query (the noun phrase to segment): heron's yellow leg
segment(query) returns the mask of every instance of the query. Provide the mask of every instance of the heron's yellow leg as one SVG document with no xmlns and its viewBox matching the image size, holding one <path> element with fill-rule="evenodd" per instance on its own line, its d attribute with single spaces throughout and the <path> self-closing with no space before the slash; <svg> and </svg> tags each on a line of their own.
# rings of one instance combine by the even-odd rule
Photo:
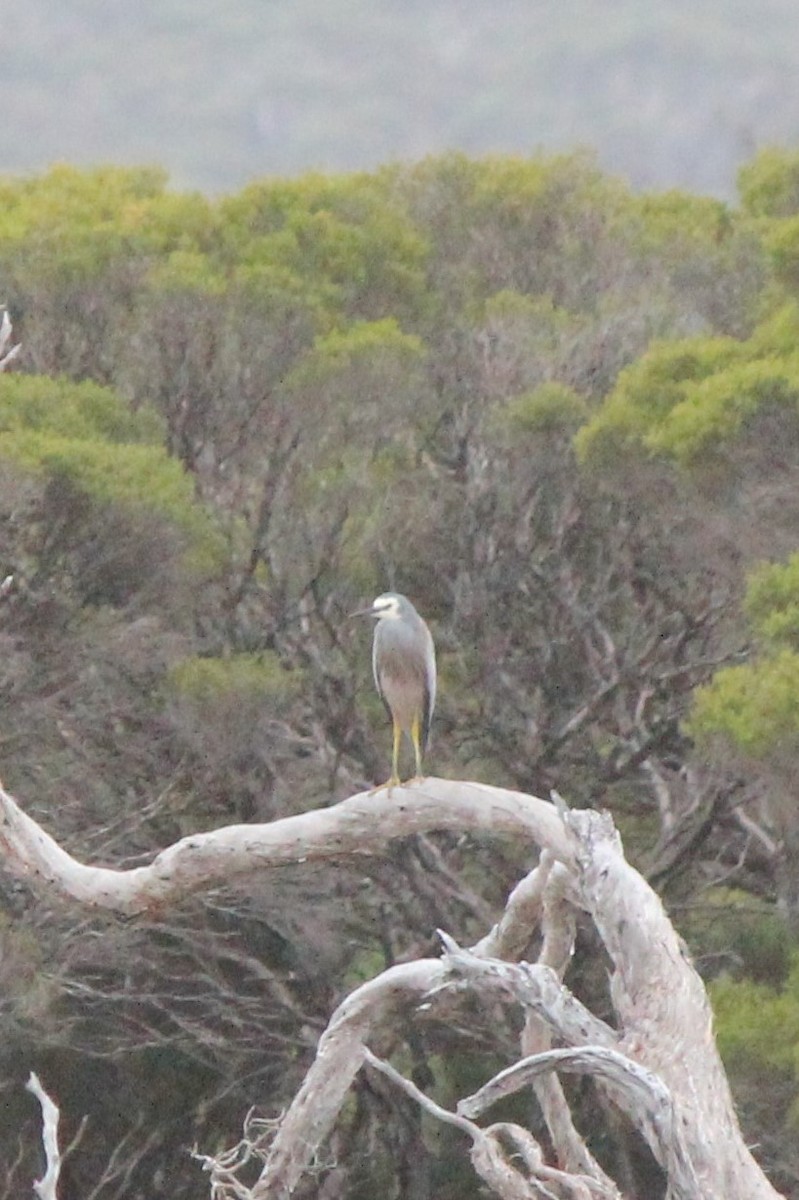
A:
<svg viewBox="0 0 799 1200">
<path fill-rule="evenodd" d="M 390 778 L 385 783 L 376 786 L 370 790 L 370 795 L 387 788 L 389 793 L 394 786 L 400 786 L 401 782 L 399 775 L 399 760 L 402 732 L 401 726 L 395 721 L 393 722 L 392 772 Z"/>
<path fill-rule="evenodd" d="M 398 722 L 394 719 L 393 727 L 392 773 L 388 783 L 389 787 L 400 784 L 399 771 L 399 756 L 401 743 L 402 729 Z"/>
<path fill-rule="evenodd" d="M 411 738 L 415 757 L 416 773 L 414 777 L 417 780 L 423 778 L 422 769 L 421 735 L 420 720 L 418 714 L 414 716 L 411 727 Z"/>
</svg>

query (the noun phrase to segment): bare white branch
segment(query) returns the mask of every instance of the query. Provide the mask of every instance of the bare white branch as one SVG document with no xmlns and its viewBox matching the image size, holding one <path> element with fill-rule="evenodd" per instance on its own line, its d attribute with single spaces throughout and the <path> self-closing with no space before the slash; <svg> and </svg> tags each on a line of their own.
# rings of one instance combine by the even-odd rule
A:
<svg viewBox="0 0 799 1200">
<path fill-rule="evenodd" d="M 557 1160 L 566 1171 L 593 1179 L 608 1196 L 619 1196 L 618 1189 L 593 1156 L 576 1128 L 559 1077 L 553 1072 L 534 1077 L 532 1086 L 546 1122 Z M 562 864 L 554 864 L 545 888 L 541 918 L 542 942 L 537 964 L 553 970 L 561 982 L 573 954 L 576 924 L 574 906 L 569 897 L 572 892 L 569 873 Z M 551 1049 L 551 1028 L 533 1009 L 527 1008 L 521 1039 L 521 1049 L 525 1058 Z"/>
<path fill-rule="evenodd" d="M 748 834 L 759 842 L 767 854 L 771 857 L 777 856 L 778 848 L 778 843 L 766 830 L 747 813 L 739 807 L 733 811 L 733 817 L 740 826 Z"/>
<path fill-rule="evenodd" d="M 60 1116 L 59 1108 L 44 1089 L 36 1073 L 31 1072 L 25 1088 L 34 1095 L 39 1102 L 42 1112 L 42 1139 L 45 1155 L 46 1168 L 44 1175 L 32 1184 L 39 1200 L 57 1200 L 57 1190 L 61 1166 L 61 1157 L 58 1141 L 58 1128 Z"/>
<path fill-rule="evenodd" d="M 351 1084 L 365 1058 L 365 1042 L 374 1028 L 395 1020 L 398 1006 L 421 999 L 445 980 L 448 968 L 438 960 L 429 959 L 395 966 L 359 987 L 345 999 L 335 1012 L 318 1045 L 316 1057 L 298 1093 L 284 1117 L 270 1148 L 265 1167 L 258 1182 L 252 1189 L 252 1200 L 273 1200 L 277 1197 L 290 1196 L 334 1122 Z"/>
<path fill-rule="evenodd" d="M 434 1015 L 439 998 L 457 987 L 495 1001 L 497 996 L 521 1005 L 526 1017 L 525 1048 L 539 1050 L 515 1078 L 537 1086 L 559 1158 L 559 1170 L 550 1176 L 532 1136 L 512 1126 L 494 1127 L 471 1144 L 474 1166 L 496 1194 L 513 1198 L 615 1196 L 615 1186 L 592 1159 L 574 1126 L 553 1068 L 587 1070 L 639 1126 L 670 1174 L 671 1196 L 705 1200 L 775 1200 L 777 1195 L 753 1159 L 740 1134 L 725 1074 L 714 1044 L 710 1009 L 704 988 L 654 891 L 626 861 L 609 815 L 570 809 L 519 793 L 472 783 L 428 779 L 419 784 L 357 795 L 334 806 L 261 825 L 239 825 L 181 839 L 146 866 L 128 870 L 82 864 L 65 852 L 8 794 L 0 790 L 0 847 L 7 868 L 87 904 L 127 913 L 163 906 L 189 893 L 271 866 L 380 853 L 394 838 L 436 830 L 471 830 L 523 839 L 542 851 L 539 864 L 516 888 L 500 921 L 471 953 L 443 934 L 445 956 L 397 965 L 357 989 L 339 1005 L 319 1043 L 316 1056 L 295 1099 L 277 1123 L 273 1137 L 253 1148 L 262 1173 L 252 1186 L 241 1184 L 235 1161 L 208 1160 L 217 1196 L 246 1200 L 282 1200 L 292 1194 L 326 1142 L 373 1036 L 394 1035 L 398 1014 L 425 1006 Z M 615 1028 L 597 1018 L 571 994 L 561 977 L 571 957 L 575 908 L 590 914 L 612 963 L 611 990 Z M 505 961 L 526 953 L 537 931 L 542 937 L 539 963 Z M 526 1179 L 509 1163 L 508 1143 L 526 1166 Z M 553 1035 L 567 1050 L 551 1050 L 546 1043 Z"/>
<path fill-rule="evenodd" d="M 710 1004 L 703 984 L 653 888 L 625 860 L 619 838 L 609 814 L 577 810 L 564 818 L 578 839 L 578 875 L 583 905 L 591 915 L 613 963 L 611 994 L 621 1033 L 617 1049 L 661 1079 L 670 1091 L 694 1169 L 701 1184 L 701 1195 L 726 1200 L 772 1200 L 777 1195 L 752 1157 L 740 1134 L 728 1082 L 714 1042 Z"/>
<path fill-rule="evenodd" d="M 364 1052 L 365 1062 L 382 1073 L 409 1096 L 429 1115 L 464 1132 L 471 1140 L 471 1158 L 477 1172 L 498 1196 L 512 1200 L 525 1200 L 529 1197 L 572 1197 L 577 1200 L 617 1200 L 619 1193 L 609 1180 L 609 1186 L 589 1176 L 583 1177 L 547 1166 L 539 1145 L 530 1133 L 517 1125 L 502 1123 L 483 1129 L 472 1121 L 439 1105 L 388 1063 L 376 1056 L 367 1048 Z M 508 1160 L 510 1156 L 520 1159 L 526 1168 L 526 1177 L 521 1175 Z M 503 1149 L 502 1138 L 510 1143 L 511 1153 Z"/>
<path fill-rule="evenodd" d="M 378 1070 L 399 1087 L 430 1115 L 441 1121 L 457 1128 L 469 1136 L 473 1141 L 477 1141 L 483 1134 L 483 1130 L 472 1121 L 462 1115 L 443 1108 L 424 1093 L 410 1080 L 406 1078 L 389 1063 L 377 1057 L 367 1046 L 364 1050 L 364 1061 L 370 1066 Z"/>
<path fill-rule="evenodd" d="M 201 1154 L 195 1147 L 192 1155 L 210 1177 L 212 1200 L 249 1200 L 251 1193 L 249 1188 L 240 1182 L 239 1174 L 252 1163 L 262 1164 L 266 1157 L 266 1148 L 279 1125 L 282 1115 L 274 1119 L 264 1119 L 255 1115 L 254 1110 L 250 1111 L 245 1119 L 243 1137 L 235 1146 L 214 1156 Z"/>
<path fill-rule="evenodd" d="M 224 883 L 266 867 L 378 853 L 395 838 L 435 830 L 474 830 L 522 837 L 547 848 L 560 860 L 573 863 L 572 840 L 553 805 L 541 799 L 488 785 L 432 779 L 374 793 L 363 792 L 329 808 L 303 813 L 266 824 L 236 825 L 187 836 L 161 852 L 149 865 L 126 870 L 86 865 L 72 857 L 24 811 L 9 794 L 0 788 L 0 846 L 7 869 L 28 878 L 39 878 L 61 894 L 93 906 L 131 914 L 162 906 L 194 891 Z"/>
<path fill-rule="evenodd" d="M 538 866 L 523 877 L 510 894 L 500 920 L 493 928 L 474 948 L 474 954 L 486 957 L 495 957 L 513 961 L 523 957 L 540 922 L 545 889 L 556 858 L 548 851 L 543 851 Z"/>
<path fill-rule="evenodd" d="M 694 1200 L 701 1190 L 676 1115 L 670 1092 L 658 1077 L 617 1051 L 606 1047 L 584 1047 L 552 1050 L 526 1058 L 500 1073 L 475 1093 L 459 1102 L 458 1114 L 475 1118 L 498 1100 L 527 1086 L 538 1076 L 553 1070 L 591 1074 L 598 1079 L 611 1082 L 613 1098 L 640 1129 L 667 1175 L 673 1200 Z"/>
<path fill-rule="evenodd" d="M 266 1169 L 253 1193 L 253 1200 L 288 1196 L 323 1134 L 330 1129 L 347 1086 L 365 1057 L 364 1038 L 388 1019 L 384 995 L 435 994 L 457 981 L 480 994 L 502 994 L 534 1012 L 558 1038 L 577 1050 L 593 1047 L 593 1055 L 583 1060 L 618 1102 L 618 1082 L 600 1068 L 600 1049 L 614 1052 L 639 1084 L 637 1124 L 651 1138 L 671 1175 L 672 1195 L 713 1200 L 773 1200 L 776 1195 L 750 1155 L 739 1133 L 725 1077 L 712 1040 L 707 1001 L 701 981 L 686 957 L 655 893 L 625 861 L 610 817 L 592 812 L 568 812 L 559 817 L 576 839 L 561 861 L 570 874 L 568 892 L 592 915 L 613 962 L 612 994 L 620 1027 L 619 1033 L 597 1018 L 574 998 L 550 966 L 482 959 L 442 934 L 446 952 L 441 964 L 430 961 L 392 969 L 353 994 L 358 1020 L 346 1020 L 347 1001 L 341 1006 L 320 1043 L 320 1051 L 274 1142 L 281 1152 Z M 560 964 L 568 950 L 567 925 L 550 933 L 548 953 Z M 525 894 L 536 909 L 543 903 L 542 878 L 531 880 L 514 902 L 521 907 Z M 597 1188 L 609 1185 L 585 1155 L 586 1176 Z M 627 1082 L 620 1099 L 630 1105 L 634 1089 L 621 1066 L 616 1073 Z M 666 1107 L 645 1107 L 667 1096 Z"/>
<path fill-rule="evenodd" d="M 619 1045 L 617 1035 L 611 1027 L 596 1017 L 563 985 L 551 967 L 537 963 L 510 963 L 478 957 L 474 952 L 461 948 L 448 934 L 438 930 L 445 952 L 443 960 L 450 968 L 454 977 L 459 978 L 480 994 L 494 995 L 498 992 L 540 1016 L 554 1034 L 571 1045 L 596 1044 L 611 1047 Z"/>
<path fill-rule="evenodd" d="M 4 308 L 0 322 L 0 372 L 5 371 L 18 356 L 21 351 L 21 344 L 9 346 L 12 335 L 12 324 L 7 309 Z"/>
</svg>

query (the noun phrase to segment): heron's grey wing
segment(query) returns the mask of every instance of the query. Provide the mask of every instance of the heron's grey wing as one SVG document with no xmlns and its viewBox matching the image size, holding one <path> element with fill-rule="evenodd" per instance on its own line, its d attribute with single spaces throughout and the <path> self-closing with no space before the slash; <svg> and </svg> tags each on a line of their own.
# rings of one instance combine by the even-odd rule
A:
<svg viewBox="0 0 799 1200">
<path fill-rule="evenodd" d="M 412 633 L 387 621 L 384 626 L 377 629 L 373 659 L 374 674 L 379 693 L 391 716 L 406 732 L 410 733 L 414 720 L 418 719 L 422 728 L 429 709 L 429 695 L 432 676 L 429 667 L 429 648 L 424 637 L 420 638 L 417 630 Z"/>
<path fill-rule="evenodd" d="M 431 723 L 435 705 L 437 684 L 437 673 L 434 642 L 426 625 L 425 632 L 427 636 L 427 641 L 425 669 L 425 681 L 422 720 L 422 748 L 426 750 L 429 739 Z"/>
<path fill-rule="evenodd" d="M 377 691 L 384 706 L 390 721 L 393 721 L 393 715 L 382 684 L 380 667 L 379 650 L 378 627 L 376 627 L 373 643 L 372 663 L 373 667 L 373 675 Z"/>
</svg>

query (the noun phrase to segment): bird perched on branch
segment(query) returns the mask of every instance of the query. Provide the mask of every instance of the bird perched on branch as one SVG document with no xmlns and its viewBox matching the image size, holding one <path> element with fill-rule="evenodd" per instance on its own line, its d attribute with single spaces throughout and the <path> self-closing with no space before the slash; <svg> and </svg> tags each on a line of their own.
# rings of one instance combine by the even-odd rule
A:
<svg viewBox="0 0 799 1200">
<path fill-rule="evenodd" d="M 422 777 L 422 756 L 427 745 L 436 695 L 436 666 L 434 642 L 427 625 L 410 601 L 400 593 L 388 592 L 377 596 L 370 608 L 352 614 L 372 616 L 376 621 L 373 644 L 373 672 L 376 685 L 393 725 L 392 770 L 388 788 L 399 784 L 399 756 L 402 733 L 407 733 L 413 746 L 417 778 Z"/>
</svg>

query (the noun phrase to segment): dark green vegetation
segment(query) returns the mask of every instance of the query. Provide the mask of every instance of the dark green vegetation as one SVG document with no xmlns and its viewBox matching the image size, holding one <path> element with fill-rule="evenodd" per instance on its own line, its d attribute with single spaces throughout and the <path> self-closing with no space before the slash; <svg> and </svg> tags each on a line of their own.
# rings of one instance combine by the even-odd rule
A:
<svg viewBox="0 0 799 1200">
<path fill-rule="evenodd" d="M 25 348 L 21 373 L 0 376 L 0 575 L 16 579 L 0 606 L 1 768 L 5 783 L 68 849 L 88 860 L 134 865 L 183 834 L 232 822 L 260 821 L 328 803 L 386 776 L 390 738 L 370 678 L 368 633 L 345 615 L 389 586 L 409 593 L 437 635 L 441 694 L 429 769 L 612 808 L 632 859 L 656 884 L 716 991 L 721 1035 L 749 1135 L 776 1184 L 799 1195 L 796 1131 L 799 1004 L 794 936 L 799 908 L 799 820 L 794 792 L 799 753 L 799 381 L 799 157 L 769 152 L 744 170 L 739 208 L 682 194 L 634 196 L 581 156 L 532 161 L 447 157 L 364 175 L 260 182 L 221 202 L 169 192 L 157 171 L 54 171 L 38 179 L 0 182 L 0 288 Z M 276 1112 L 295 1090 L 333 1006 L 349 988 L 398 959 L 430 952 L 436 926 L 467 942 L 485 931 L 531 860 L 531 849 L 490 838 L 439 836 L 397 843 L 379 859 L 281 870 L 130 923 L 60 905 L 0 875 L 0 1070 L 4 1108 L 1 1159 L 6 1198 L 25 1192 L 38 1122 L 22 1083 L 32 1067 L 62 1103 L 68 1135 L 89 1114 L 68 1184 L 77 1197 L 151 1196 L 198 1197 L 204 1184 L 185 1149 L 195 1143 L 211 1153 L 236 1138 L 251 1104 Z M 363 1078 L 330 1147 L 339 1196 L 451 1200 L 476 1194 L 461 1152 L 397 1095 Z M 495 1015 L 465 1010 L 383 1047 L 444 1101 L 456 1075 L 480 1080 L 517 1052 L 512 1027 L 498 1046 Z M 600 1126 L 589 1094 L 583 1112 L 596 1154 L 656 1195 L 636 1152 Z M 601 1010 L 604 970 L 586 936 L 569 982 Z"/>
<path fill-rule="evenodd" d="M 736 169 L 759 145 L 795 141 L 799 120 L 799 13 L 793 0 L 703 0 L 672 0 L 656 6 L 647 0 L 537 0 L 505 0 L 497 6 L 474 0 L 236 0 L 140 0 L 135 4 L 109 4 L 107 0 L 29 0 L 5 27 L 0 76 L 0 161 L 8 171 L 41 170 L 53 162 L 165 163 L 182 185 L 227 190 L 265 173 L 291 173 L 313 168 L 351 170 L 456 149 L 473 154 L 596 147 L 603 164 L 643 187 L 680 186 L 729 197 L 733 192 Z"/>
</svg>

